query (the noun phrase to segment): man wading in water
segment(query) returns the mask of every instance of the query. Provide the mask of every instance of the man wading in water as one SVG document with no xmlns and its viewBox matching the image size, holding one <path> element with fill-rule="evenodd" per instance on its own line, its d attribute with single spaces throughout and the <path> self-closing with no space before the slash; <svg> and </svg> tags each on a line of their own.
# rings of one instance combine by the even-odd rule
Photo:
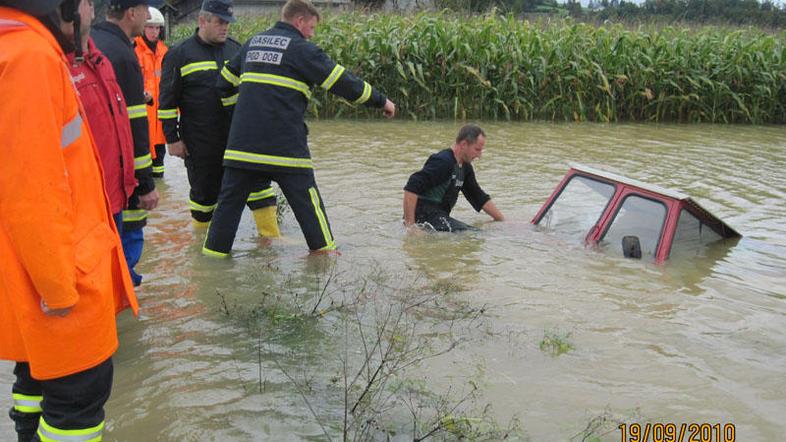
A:
<svg viewBox="0 0 786 442">
<path fill-rule="evenodd" d="M 483 210 L 496 221 L 503 221 L 504 217 L 491 200 L 490 196 L 484 192 L 478 184 L 471 163 L 481 156 L 485 142 L 485 134 L 479 126 L 472 124 L 467 124 L 460 129 L 453 146 L 431 155 L 421 170 L 411 175 L 404 189 L 404 199 L 403 204 L 405 225 L 412 229 L 417 223 L 438 231 L 461 231 L 475 228 L 449 216 L 457 201 L 459 191 L 461 191 L 476 211 Z"/>
</svg>

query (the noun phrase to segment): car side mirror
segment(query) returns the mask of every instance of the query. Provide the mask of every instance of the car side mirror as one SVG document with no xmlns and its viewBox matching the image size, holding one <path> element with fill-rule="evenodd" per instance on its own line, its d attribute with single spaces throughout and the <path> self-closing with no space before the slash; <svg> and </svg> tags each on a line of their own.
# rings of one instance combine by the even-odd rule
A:
<svg viewBox="0 0 786 442">
<path fill-rule="evenodd" d="M 622 248 L 624 257 L 628 258 L 641 259 L 642 255 L 640 241 L 638 237 L 633 235 L 629 235 L 622 238 Z"/>
</svg>

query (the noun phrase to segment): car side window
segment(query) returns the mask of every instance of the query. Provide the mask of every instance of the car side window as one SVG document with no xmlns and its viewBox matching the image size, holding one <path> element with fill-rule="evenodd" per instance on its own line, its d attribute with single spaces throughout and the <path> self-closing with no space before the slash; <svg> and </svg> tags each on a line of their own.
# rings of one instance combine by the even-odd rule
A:
<svg viewBox="0 0 786 442">
<path fill-rule="evenodd" d="M 578 175 L 574 175 L 565 186 L 539 222 L 538 225 L 570 238 L 576 238 L 582 241 L 591 229 L 597 222 L 615 191 L 615 185 Z"/>
<path fill-rule="evenodd" d="M 681 209 L 673 241 L 670 256 L 692 256 L 699 255 L 706 248 L 704 247 L 723 238 L 723 237 L 687 210 Z"/>
<path fill-rule="evenodd" d="M 658 245 L 667 211 L 666 207 L 663 203 L 637 195 L 628 195 L 623 200 L 611 224 L 602 237 L 600 245 L 611 252 L 623 256 L 623 238 L 627 236 L 634 236 L 638 238 L 642 258 L 654 259 L 656 254 Z"/>
</svg>

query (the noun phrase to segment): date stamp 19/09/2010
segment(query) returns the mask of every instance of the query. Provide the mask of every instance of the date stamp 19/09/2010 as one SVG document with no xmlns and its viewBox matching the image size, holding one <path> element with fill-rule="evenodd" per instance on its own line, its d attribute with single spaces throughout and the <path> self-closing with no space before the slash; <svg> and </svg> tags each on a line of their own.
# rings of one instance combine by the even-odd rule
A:
<svg viewBox="0 0 786 442">
<path fill-rule="evenodd" d="M 730 423 L 704 423 L 682 423 L 678 424 L 672 423 L 633 423 L 629 424 L 623 423 L 618 426 L 621 442 L 736 442 L 736 429 L 734 424 Z"/>
</svg>

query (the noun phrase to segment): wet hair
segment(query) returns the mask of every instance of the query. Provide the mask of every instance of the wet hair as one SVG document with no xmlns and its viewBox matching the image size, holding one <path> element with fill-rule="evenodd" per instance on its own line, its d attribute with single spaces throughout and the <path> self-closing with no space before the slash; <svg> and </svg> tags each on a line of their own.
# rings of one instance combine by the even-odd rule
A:
<svg viewBox="0 0 786 442">
<path fill-rule="evenodd" d="M 307 18 L 316 17 L 319 21 L 321 18 L 319 12 L 313 4 L 308 0 L 288 0 L 282 8 L 281 16 L 285 22 L 292 22 L 297 16 L 304 16 Z"/>
<path fill-rule="evenodd" d="M 469 123 L 463 126 L 459 131 L 455 141 L 456 143 L 460 143 L 462 141 L 466 141 L 470 144 L 475 143 L 480 136 L 485 136 L 485 132 L 478 125 Z"/>
</svg>

